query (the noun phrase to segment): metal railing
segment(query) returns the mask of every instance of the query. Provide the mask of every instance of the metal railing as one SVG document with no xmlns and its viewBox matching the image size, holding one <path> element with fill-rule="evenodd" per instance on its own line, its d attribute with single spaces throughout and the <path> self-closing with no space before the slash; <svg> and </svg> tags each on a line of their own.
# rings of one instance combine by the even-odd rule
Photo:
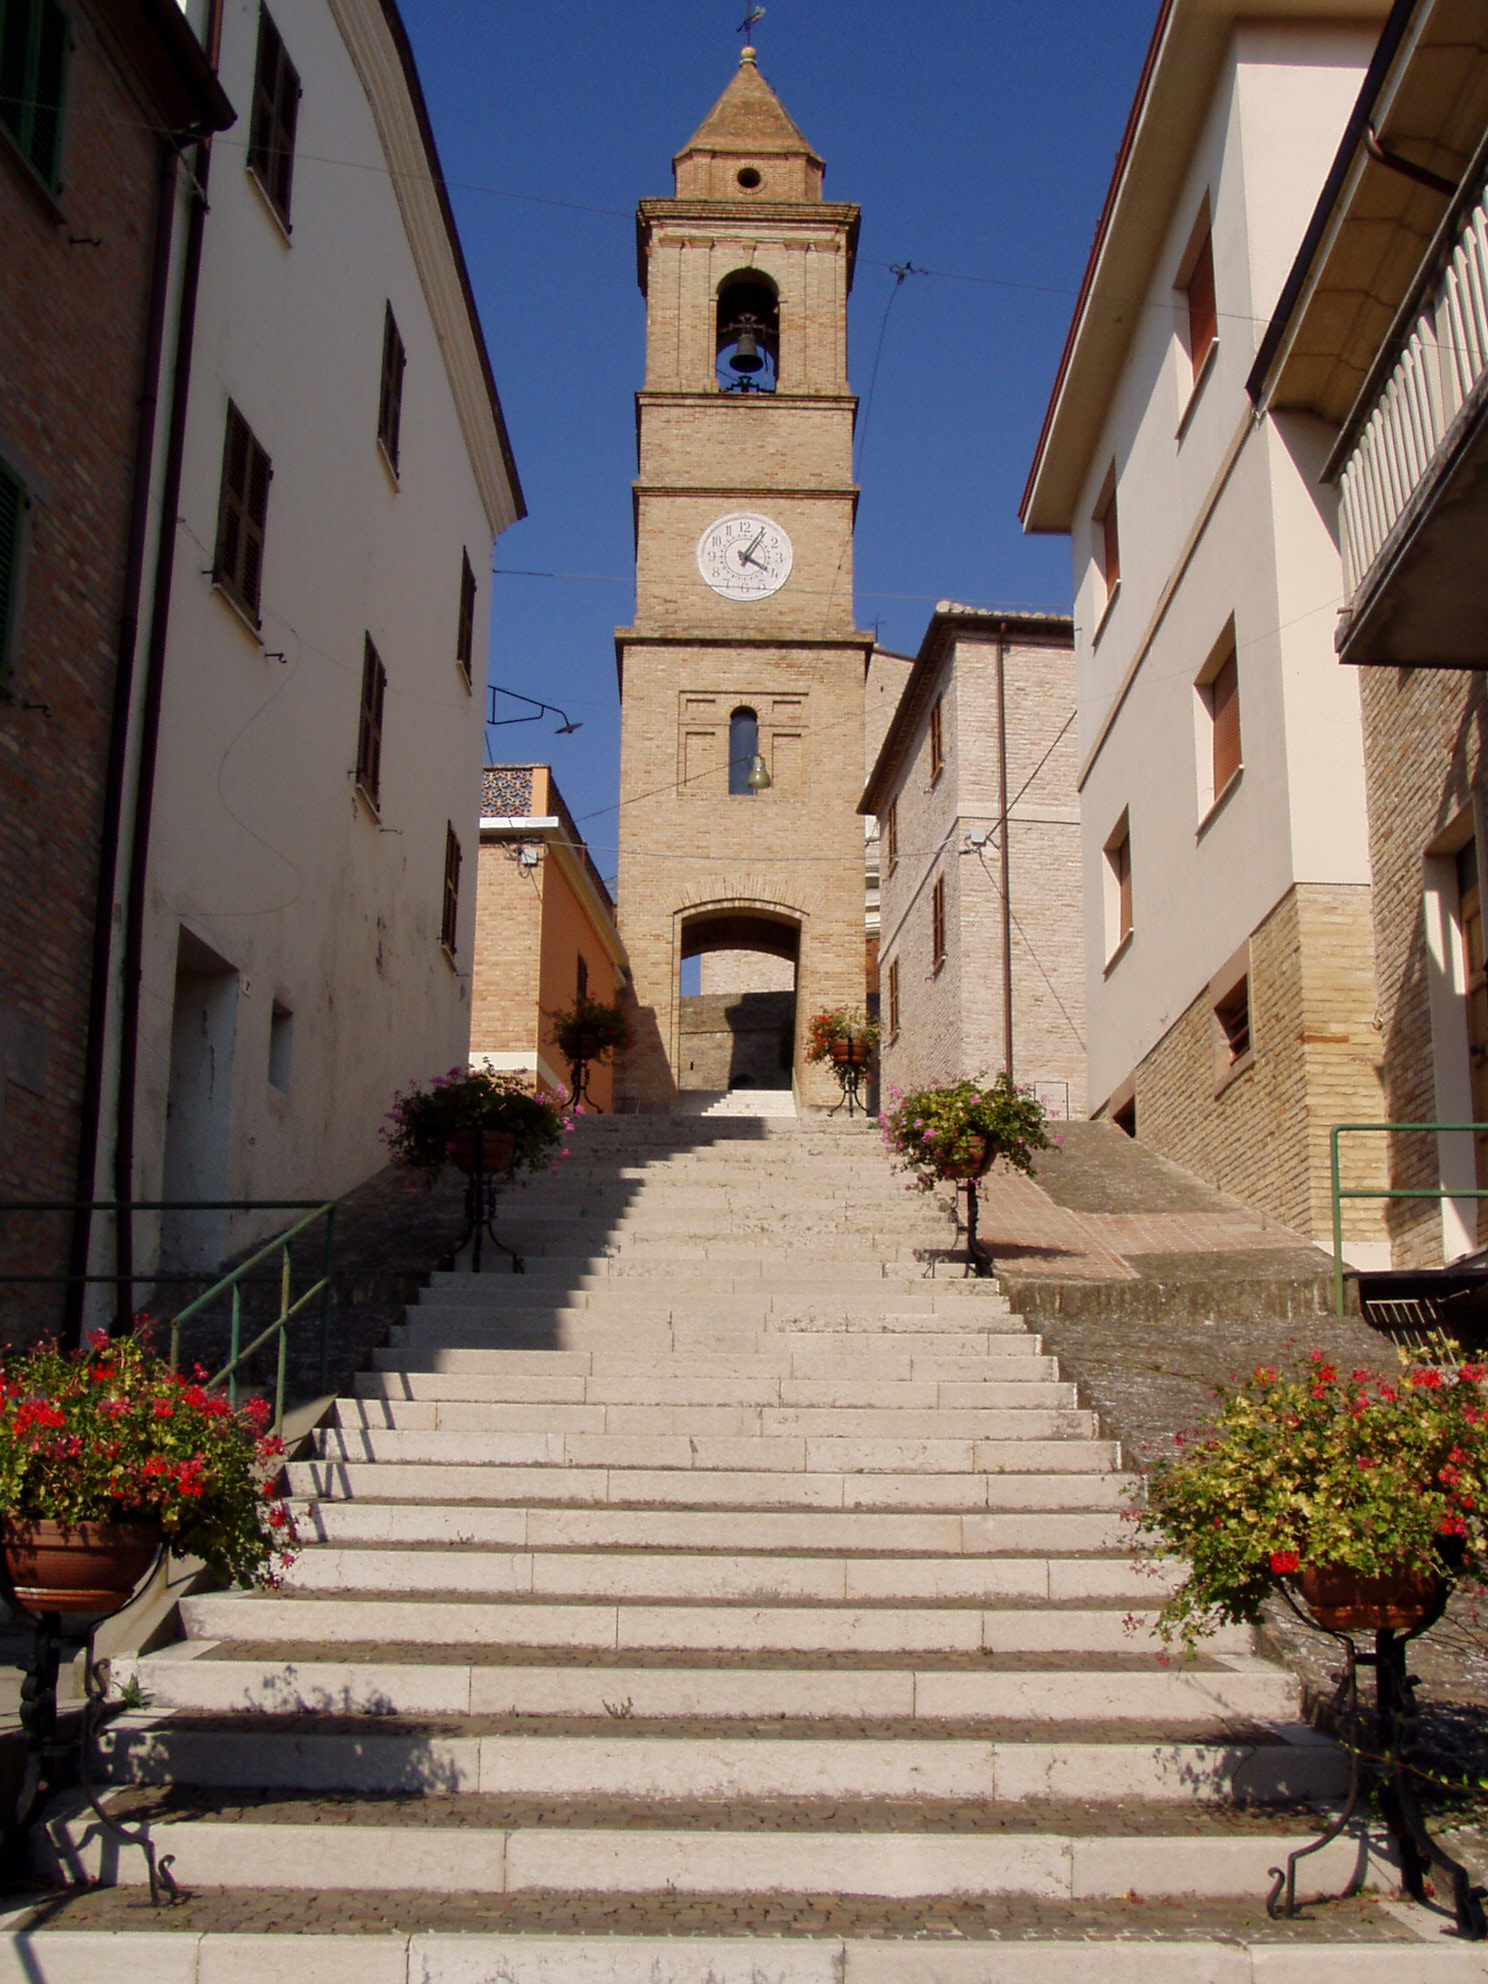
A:
<svg viewBox="0 0 1488 1984">
<path fill-rule="evenodd" d="M 1448 237 L 1417 294 L 1398 353 L 1352 446 L 1339 476 L 1345 604 L 1352 602 L 1399 519 L 1424 480 L 1455 418 L 1488 369 L 1488 198 L 1481 173 L 1460 207 Z"/>
<path fill-rule="evenodd" d="M 209 1391 L 226 1384 L 231 1403 L 237 1404 L 239 1370 L 273 1337 L 278 1336 L 273 1432 L 282 1430 L 287 1369 L 289 1325 L 320 1297 L 319 1376 L 321 1393 L 329 1389 L 329 1335 L 336 1203 L 308 1200 L 276 1201 L 106 1201 L 79 1203 L 71 1201 L 0 1201 L 0 1217 L 13 1214 L 52 1215 L 89 1211 L 133 1218 L 134 1213 L 220 1213 L 301 1212 L 304 1216 L 263 1244 L 245 1260 L 213 1279 L 210 1286 L 169 1319 L 169 1368 L 180 1370 L 185 1327 L 226 1296 L 230 1304 L 228 1361 L 205 1384 Z M 257 1278 L 254 1271 L 278 1254 L 279 1313 L 246 1346 L 241 1343 L 244 1289 Z M 296 1298 L 293 1293 L 292 1244 L 322 1220 L 325 1228 L 320 1276 Z M 0 1285 L 36 1285 L 117 1284 L 112 1273 L 0 1273 Z M 156 1287 L 199 1283 L 208 1277 L 201 1271 L 158 1270 L 133 1279 Z M 133 1283 L 122 1315 L 133 1314 Z"/>
<path fill-rule="evenodd" d="M 1440 1122 L 1370 1122 L 1337 1124 L 1330 1131 L 1330 1157 L 1335 1315 L 1344 1315 L 1344 1276 L 1342 1219 L 1342 1200 L 1488 1200 L 1488 1189 L 1473 1187 L 1344 1187 L 1341 1182 L 1340 1136 L 1355 1133 L 1444 1134 L 1488 1135 L 1488 1124 Z"/>
</svg>

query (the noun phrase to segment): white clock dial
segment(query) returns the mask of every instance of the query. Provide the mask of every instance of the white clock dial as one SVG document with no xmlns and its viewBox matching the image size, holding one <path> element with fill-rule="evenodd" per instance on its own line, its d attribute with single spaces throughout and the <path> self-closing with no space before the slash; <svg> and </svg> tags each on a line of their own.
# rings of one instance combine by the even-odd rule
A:
<svg viewBox="0 0 1488 1984">
<path fill-rule="evenodd" d="M 785 585 L 793 566 L 793 547 L 784 529 L 765 517 L 752 513 L 736 513 L 718 519 L 702 534 L 697 547 L 697 565 L 704 580 L 718 595 L 736 602 L 767 598 Z"/>
</svg>

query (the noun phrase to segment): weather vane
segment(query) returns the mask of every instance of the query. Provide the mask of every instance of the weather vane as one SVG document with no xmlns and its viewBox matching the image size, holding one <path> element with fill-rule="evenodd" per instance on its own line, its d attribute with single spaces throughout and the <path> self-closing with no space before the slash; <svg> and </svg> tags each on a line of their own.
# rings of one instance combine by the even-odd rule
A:
<svg viewBox="0 0 1488 1984">
<path fill-rule="evenodd" d="M 764 18 L 766 9 L 760 5 L 756 5 L 749 8 L 744 20 L 738 27 L 737 32 L 748 36 L 757 23 Z"/>
</svg>

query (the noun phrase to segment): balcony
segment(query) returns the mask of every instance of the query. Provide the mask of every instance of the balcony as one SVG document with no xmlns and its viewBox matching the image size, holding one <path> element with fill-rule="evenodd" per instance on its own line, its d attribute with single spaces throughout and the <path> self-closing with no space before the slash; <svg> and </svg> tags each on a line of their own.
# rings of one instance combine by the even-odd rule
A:
<svg viewBox="0 0 1488 1984">
<path fill-rule="evenodd" d="M 1344 571 L 1344 609 L 1335 639 L 1340 658 L 1354 664 L 1483 668 L 1488 665 L 1488 597 L 1483 550 L 1488 524 L 1488 178 L 1481 152 L 1447 213 L 1372 368 L 1327 469 L 1340 489 L 1340 542 Z"/>
</svg>

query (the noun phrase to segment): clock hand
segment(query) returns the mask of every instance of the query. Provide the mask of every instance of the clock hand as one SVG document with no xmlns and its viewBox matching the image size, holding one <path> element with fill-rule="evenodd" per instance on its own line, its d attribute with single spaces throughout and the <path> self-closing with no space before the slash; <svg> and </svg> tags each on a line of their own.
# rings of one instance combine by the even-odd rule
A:
<svg viewBox="0 0 1488 1984">
<path fill-rule="evenodd" d="M 766 531 L 761 528 L 746 550 L 741 550 L 739 555 L 741 564 L 754 564 L 758 565 L 759 561 L 755 559 L 753 555 L 762 541 Z"/>
</svg>

